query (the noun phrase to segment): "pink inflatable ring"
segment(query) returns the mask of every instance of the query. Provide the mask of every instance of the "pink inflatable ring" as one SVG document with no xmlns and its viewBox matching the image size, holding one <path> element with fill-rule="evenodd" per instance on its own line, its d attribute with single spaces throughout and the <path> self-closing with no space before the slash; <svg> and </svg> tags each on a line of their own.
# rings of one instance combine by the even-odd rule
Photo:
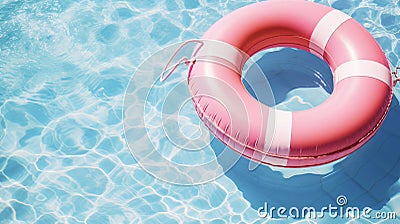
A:
<svg viewBox="0 0 400 224">
<path fill-rule="evenodd" d="M 197 60 L 193 62 L 189 71 L 188 84 L 197 113 L 214 135 L 231 148 L 251 159 L 262 163 L 287 167 L 301 167 L 312 166 L 331 162 L 349 154 L 363 145 L 374 135 L 387 114 L 392 97 L 392 80 L 390 68 L 386 57 L 379 45 L 368 31 L 351 17 L 335 9 L 314 2 L 286 0 L 262 2 L 250 5 L 234 11 L 217 22 L 205 33 L 202 39 L 221 42 L 233 48 L 208 45 L 206 41 L 195 57 L 210 56 L 221 59 L 237 68 L 233 69 L 223 63 L 215 63 L 205 60 Z M 262 104 L 251 96 L 241 82 L 241 70 L 248 57 L 262 50 L 273 47 L 294 47 L 311 52 L 322 58 L 329 64 L 334 76 L 334 90 L 330 97 L 322 104 L 309 110 L 292 112 L 277 110 Z M 234 52 L 234 48 L 240 49 L 244 54 Z"/>
</svg>

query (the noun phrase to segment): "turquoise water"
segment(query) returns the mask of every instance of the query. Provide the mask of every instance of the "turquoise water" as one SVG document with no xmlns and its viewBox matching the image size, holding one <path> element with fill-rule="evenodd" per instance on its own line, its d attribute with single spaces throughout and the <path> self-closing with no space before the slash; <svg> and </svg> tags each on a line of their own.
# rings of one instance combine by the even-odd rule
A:
<svg viewBox="0 0 400 224">
<path fill-rule="evenodd" d="M 218 19 L 235 9 L 256 1 L 171 0 L 153 1 L 6 1 L 0 5 L 0 182 L 0 223 L 201 223 L 242 223 L 267 222 L 269 219 L 258 219 L 257 210 L 265 201 L 274 206 L 325 206 L 329 203 L 335 204 L 336 197 L 342 194 L 347 197 L 349 206 L 372 206 L 373 212 L 394 211 L 400 218 L 400 165 L 398 124 L 400 116 L 399 87 L 395 87 L 395 99 L 387 119 L 375 138 L 355 154 L 337 163 L 310 169 L 289 170 L 259 166 L 255 172 L 248 172 L 246 160 L 240 159 L 230 172 L 202 185 L 184 186 L 169 183 L 156 178 L 144 170 L 132 156 L 123 128 L 124 95 L 132 76 L 147 58 L 170 44 L 201 36 Z M 388 57 L 392 67 L 399 64 L 400 39 L 400 1 L 360 0 L 350 2 L 340 1 L 318 1 L 351 15 L 369 30 L 379 42 Z M 281 98 L 281 109 L 304 109 L 319 103 L 330 88 L 299 88 L 293 89 Z M 212 138 L 189 125 L 198 126 L 199 121 L 187 105 L 182 111 L 184 132 L 190 137 L 201 136 L 199 144 Z M 213 160 L 215 152 L 224 147 L 214 139 L 207 150 L 195 151 L 189 162 L 200 163 Z M 187 162 L 187 157 L 169 151 L 168 146 L 164 146 L 164 156 L 175 162 Z M 150 99 L 145 120 L 150 122 L 161 111 L 152 105 L 158 102 Z M 399 220 L 350 219 L 344 220 L 355 223 L 394 223 Z M 310 219 L 290 220 L 299 223 L 342 223 L 326 217 L 320 220 Z M 162 134 L 148 128 L 152 144 L 159 144 L 166 141 Z M 130 84 L 139 96 L 149 87 L 143 84 L 156 80 L 143 80 L 143 82 Z M 131 141 L 139 145 L 144 128 L 127 133 Z M 178 84 L 182 76 L 175 76 L 168 80 L 164 87 Z M 129 114 L 132 119 L 141 120 L 140 114 Z M 153 93 L 162 95 L 156 87 Z M 271 223 L 282 222 L 274 219 Z"/>
</svg>

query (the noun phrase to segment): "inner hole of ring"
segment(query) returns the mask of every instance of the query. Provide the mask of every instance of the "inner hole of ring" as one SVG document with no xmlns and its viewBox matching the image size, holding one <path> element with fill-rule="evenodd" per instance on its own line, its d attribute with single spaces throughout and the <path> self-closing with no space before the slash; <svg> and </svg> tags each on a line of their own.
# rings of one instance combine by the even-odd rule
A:
<svg viewBox="0 0 400 224">
<path fill-rule="evenodd" d="M 248 92 L 256 99 L 260 102 L 270 107 L 274 107 L 281 110 L 294 111 L 306 110 L 318 106 L 328 99 L 333 91 L 333 78 L 331 70 L 328 64 L 320 58 L 309 52 L 295 48 L 281 47 L 277 47 L 261 51 L 252 56 L 246 63 L 242 76 L 242 82 Z M 271 89 L 273 97 L 266 97 L 266 94 L 262 94 L 266 89 L 259 85 L 260 81 L 267 80 Z"/>
</svg>

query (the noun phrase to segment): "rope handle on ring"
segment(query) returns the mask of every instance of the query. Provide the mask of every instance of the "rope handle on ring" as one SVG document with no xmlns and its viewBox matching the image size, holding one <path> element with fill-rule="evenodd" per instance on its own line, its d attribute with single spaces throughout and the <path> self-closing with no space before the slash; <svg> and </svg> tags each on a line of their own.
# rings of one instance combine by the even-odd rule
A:
<svg viewBox="0 0 400 224">
<path fill-rule="evenodd" d="M 400 79 L 398 76 L 399 71 L 398 71 L 400 68 L 400 66 L 396 66 L 395 71 L 392 72 L 392 73 L 395 77 L 395 79 L 393 81 L 393 85 L 394 87 L 397 83 L 398 81 L 399 83 Z"/>
<path fill-rule="evenodd" d="M 170 58 L 164 68 L 162 73 L 161 74 L 160 78 L 160 82 L 164 82 L 177 68 L 180 65 L 184 63 L 187 67 L 191 64 L 189 63 L 195 63 L 196 60 L 195 57 L 200 50 L 204 45 L 204 41 L 196 39 L 192 39 L 187 41 L 186 41 L 181 45 L 175 51 Z M 190 43 L 198 43 L 200 44 L 194 51 L 191 59 L 185 56 L 181 58 L 178 62 L 170 66 L 170 65 L 172 61 L 183 48 L 184 47 Z M 168 73 L 166 72 L 169 71 Z"/>
</svg>

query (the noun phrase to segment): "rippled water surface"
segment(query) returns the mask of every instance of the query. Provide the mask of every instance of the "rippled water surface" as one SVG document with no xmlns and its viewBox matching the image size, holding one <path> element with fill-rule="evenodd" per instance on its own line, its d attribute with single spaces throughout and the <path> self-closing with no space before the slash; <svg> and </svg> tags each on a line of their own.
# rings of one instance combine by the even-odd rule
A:
<svg viewBox="0 0 400 224">
<path fill-rule="evenodd" d="M 198 223 L 202 221 L 213 223 L 250 223 L 268 221 L 259 219 L 255 208 L 263 205 L 254 199 L 254 192 L 263 188 L 257 188 L 249 193 L 249 189 L 234 177 L 224 175 L 216 180 L 202 185 L 190 186 L 173 185 L 155 178 L 139 166 L 129 150 L 123 131 L 122 117 L 124 93 L 133 74 L 144 60 L 167 45 L 193 38 L 199 38 L 211 25 L 225 14 L 255 1 L 198 0 L 126 1 L 29 0 L 21 1 L 4 0 L 0 5 L 0 223 Z M 353 199 L 356 204 L 365 205 L 372 201 L 374 211 L 396 211 L 400 217 L 400 191 L 398 150 L 399 122 L 399 105 L 396 99 L 382 130 L 377 134 L 381 141 L 372 142 L 370 147 L 382 149 L 379 153 L 393 153 L 380 168 L 379 160 L 368 167 L 371 172 L 360 172 L 365 164 L 359 164 L 340 176 L 347 179 L 328 178 L 332 170 L 314 170 L 310 180 L 320 184 L 314 189 L 317 193 L 324 192 L 324 198 L 337 198 L 339 183 L 355 191 L 345 191 L 351 203 L 352 195 L 363 192 Z M 371 32 L 380 44 L 388 57 L 392 67 L 399 64 L 400 48 L 400 2 L 375 0 L 337 1 L 320 1 L 352 16 Z M 280 106 L 287 109 L 306 108 L 319 103 L 322 90 L 297 88 L 289 93 Z M 295 181 L 291 172 L 268 168 L 272 178 L 276 178 L 275 187 Z M 260 192 L 263 201 L 271 199 L 278 205 L 291 206 L 294 202 L 277 199 L 271 192 Z M 180 121 L 187 125 L 186 135 L 199 135 L 189 125 L 199 121 L 194 117 Z M 196 154 L 206 160 L 214 156 L 210 150 Z M 382 185 L 386 191 L 375 195 L 377 186 Z M 153 132 L 152 141 L 164 141 Z M 374 173 L 380 178 L 359 175 Z M 336 223 L 328 217 L 322 220 L 328 223 Z M 358 220 L 368 224 L 378 220 Z M 175 161 L 182 161 L 186 157 L 174 157 Z M 395 90 L 395 96 L 400 98 L 398 86 Z M 309 220 L 295 220 L 307 224 Z M 270 185 L 265 190 L 275 190 Z M 140 83 L 134 83 L 140 91 Z"/>
</svg>

